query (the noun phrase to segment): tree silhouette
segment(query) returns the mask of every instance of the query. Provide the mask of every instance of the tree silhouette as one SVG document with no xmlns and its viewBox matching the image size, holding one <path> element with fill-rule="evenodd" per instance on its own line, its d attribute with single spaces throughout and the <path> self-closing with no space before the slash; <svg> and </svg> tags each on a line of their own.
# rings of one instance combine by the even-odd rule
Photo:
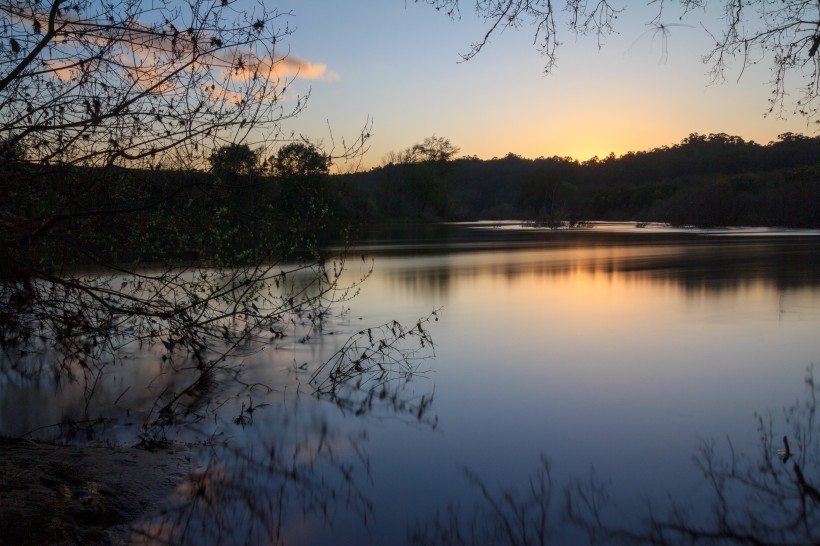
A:
<svg viewBox="0 0 820 546">
<path fill-rule="evenodd" d="M 293 110 L 284 111 L 278 99 L 288 82 L 279 77 L 285 58 L 275 53 L 275 45 L 291 32 L 277 27 L 282 14 L 275 11 L 238 12 L 230 3 L 196 1 L 182 7 L 170 2 L 147 4 L 140 0 L 124 0 L 105 4 L 89 1 L 53 0 L 49 2 L 26 0 L 0 6 L 0 21 L 7 46 L 0 49 L 0 136 L 10 144 L 25 143 L 27 160 L 49 164 L 102 165 L 156 165 L 164 161 L 183 167 L 197 163 L 203 149 L 214 149 L 214 143 L 246 134 L 253 128 L 270 128 L 301 110 L 303 101 L 297 101 Z"/>
<path fill-rule="evenodd" d="M 426 138 L 421 144 L 415 144 L 408 150 L 408 154 L 411 161 L 416 163 L 423 162 L 445 162 L 450 160 L 459 151 L 459 147 L 452 145 L 448 138 L 434 136 Z"/>
<path fill-rule="evenodd" d="M 282 146 L 270 161 L 273 174 L 284 179 L 291 179 L 295 177 L 300 177 L 322 175 L 327 175 L 331 164 L 331 157 L 323 153 L 316 145 L 302 142 L 294 142 Z"/>
<path fill-rule="evenodd" d="M 764 0 L 722 0 L 723 25 L 721 33 L 710 34 L 714 45 L 702 58 L 709 67 L 711 81 L 723 81 L 732 61 L 738 61 L 740 75 L 748 67 L 763 62 L 769 63 L 772 91 L 767 112 L 780 116 L 790 106 L 794 113 L 813 121 L 820 121 L 817 101 L 820 90 L 820 57 L 816 54 L 820 43 L 820 5 L 806 0 L 784 0 L 775 3 Z M 549 74 L 555 65 L 560 38 L 560 29 L 566 26 L 569 33 L 595 36 L 600 47 L 605 37 L 616 31 L 616 23 L 627 7 L 607 1 L 589 2 L 571 0 L 555 3 L 550 0 L 476 0 L 468 2 L 461 0 L 421 0 L 454 18 L 458 17 L 463 3 L 473 4 L 474 10 L 486 23 L 486 31 L 461 57 L 466 60 L 472 59 L 486 46 L 493 35 L 528 25 L 534 29 L 534 44 L 546 58 L 545 72 Z M 656 34 L 660 34 L 665 52 L 670 27 L 681 23 L 665 23 L 671 4 L 667 2 L 649 2 L 656 11 L 648 23 Z M 672 14 L 677 21 L 695 20 L 694 14 L 707 6 L 705 0 L 681 0 L 675 4 L 678 11 Z M 796 85 L 797 93 L 788 92 L 792 85 Z M 796 100 L 790 96 L 800 94 Z"/>
<path fill-rule="evenodd" d="M 421 143 L 417 143 L 403 150 L 390 152 L 381 160 L 388 175 L 388 183 L 392 188 L 391 195 L 387 198 L 393 201 L 388 208 L 396 215 L 412 215 L 424 217 L 445 217 L 451 208 L 449 183 L 452 173 L 452 159 L 460 149 L 451 143 L 448 138 L 432 136 L 427 138 Z"/>
<path fill-rule="evenodd" d="M 529 219 L 556 225 L 594 220 L 648 221 L 690 225 L 714 226 L 721 225 L 815 227 L 819 225 L 817 206 L 817 158 L 820 153 L 820 138 L 785 133 L 776 141 L 763 145 L 724 133 L 701 135 L 694 132 L 675 145 L 580 162 L 570 158 L 553 157 L 525 158 L 512 154 L 489 160 L 465 157 L 446 162 L 412 162 L 412 147 L 386 155 L 381 166 L 370 171 L 339 176 L 362 193 L 372 212 L 384 220 L 425 218 L 425 208 L 449 220 L 504 219 Z"/>
<path fill-rule="evenodd" d="M 260 157 L 260 151 L 253 151 L 248 144 L 229 144 L 218 148 L 208 158 L 213 172 L 218 178 L 232 177 L 258 174 L 261 168 L 259 157 Z"/>
<path fill-rule="evenodd" d="M 259 5 L 247 12 L 230 0 L 185 2 L 125 0 L 101 3 L 90 0 L 23 0 L 0 5 L 0 347 L 3 351 L 0 369 L 26 375 L 26 354 L 45 355 L 70 377 L 84 377 L 89 386 L 128 344 L 162 344 L 166 360 L 189 359 L 198 372 L 176 391 L 163 393 L 151 412 L 166 422 L 207 386 L 232 355 L 253 351 L 277 332 L 288 313 L 310 306 L 319 321 L 338 282 L 337 270 L 326 271 L 323 263 L 307 261 L 285 267 L 281 261 L 301 251 L 314 226 L 271 214 L 270 194 L 239 200 L 215 177 L 203 172 L 210 158 L 219 175 L 255 170 L 255 154 L 246 142 L 250 134 L 274 139 L 282 130 L 282 123 L 304 109 L 305 97 L 296 97 L 286 109 L 280 100 L 299 61 L 276 52 L 291 31 L 282 12 Z M 366 144 L 365 132 L 342 154 L 356 155 Z"/>
</svg>

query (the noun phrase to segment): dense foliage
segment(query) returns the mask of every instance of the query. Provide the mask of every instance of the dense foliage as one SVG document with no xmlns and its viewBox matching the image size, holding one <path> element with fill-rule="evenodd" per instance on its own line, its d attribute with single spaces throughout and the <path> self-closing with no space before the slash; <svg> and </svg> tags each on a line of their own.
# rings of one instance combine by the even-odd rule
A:
<svg viewBox="0 0 820 546">
<path fill-rule="evenodd" d="M 786 133 L 775 142 L 764 145 L 726 134 L 690 135 L 677 145 L 582 162 L 558 157 L 528 159 L 512 154 L 489 161 L 467 156 L 436 166 L 436 174 L 419 173 L 419 164 L 389 163 L 370 172 L 347 176 L 348 181 L 362 193 L 372 219 L 385 221 L 432 218 L 461 220 L 478 219 L 537 219 L 549 222 L 575 222 L 587 220 L 626 220 L 667 222 L 678 225 L 758 225 L 820 227 L 820 138 Z M 427 192 L 428 200 L 423 202 L 413 197 L 428 185 L 445 177 L 446 183 L 436 182 L 437 193 Z"/>
</svg>

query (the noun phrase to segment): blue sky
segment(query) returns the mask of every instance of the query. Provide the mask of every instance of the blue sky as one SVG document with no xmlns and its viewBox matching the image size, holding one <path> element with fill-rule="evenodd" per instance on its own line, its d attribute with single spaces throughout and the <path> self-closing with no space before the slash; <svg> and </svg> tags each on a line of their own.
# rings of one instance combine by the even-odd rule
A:
<svg viewBox="0 0 820 546">
<path fill-rule="evenodd" d="M 275 4 L 282 11 L 293 10 L 289 23 L 296 31 L 287 41 L 291 54 L 311 63 L 326 65 L 322 78 L 299 78 L 294 89 L 312 91 L 307 110 L 296 120 L 287 123 L 286 128 L 329 145 L 328 123 L 336 139 L 346 136 L 353 139 L 367 119 L 373 120 L 372 136 L 364 167 L 377 165 L 388 151 L 405 148 L 431 135 L 445 137 L 461 148 L 461 154 L 490 158 L 513 152 L 528 157 L 566 155 L 581 160 L 675 144 L 691 133 L 723 132 L 766 144 L 785 131 L 813 134 L 805 119 L 793 115 L 786 120 L 764 115 L 770 90 L 768 67 L 759 65 L 745 71 L 739 82 L 731 71 L 725 84 L 711 85 L 701 58 L 711 42 L 703 26 L 717 33 L 721 28 L 718 13 L 697 13 L 685 22 L 692 26 L 670 26 L 667 36 L 646 24 L 654 12 L 643 3 L 628 3 L 617 21 L 619 34 L 608 37 L 600 50 L 594 37 L 577 37 L 560 27 L 558 62 L 551 76 L 542 75 L 545 60 L 533 46 L 529 28 L 496 36 L 481 54 L 469 62 L 458 62 L 471 43 L 482 36 L 485 28 L 466 5 L 461 19 L 454 21 L 428 6 L 400 0 L 369 0 L 352 2 L 309 0 L 291 0 Z M 677 16 L 670 11 L 666 23 L 678 24 Z"/>
</svg>

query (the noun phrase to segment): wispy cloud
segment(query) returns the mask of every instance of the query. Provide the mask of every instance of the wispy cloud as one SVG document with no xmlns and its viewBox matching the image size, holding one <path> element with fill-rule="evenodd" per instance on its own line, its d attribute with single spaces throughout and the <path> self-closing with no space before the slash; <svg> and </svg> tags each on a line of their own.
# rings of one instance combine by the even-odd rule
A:
<svg viewBox="0 0 820 546">
<path fill-rule="evenodd" d="M 313 80 L 322 80 L 335 81 L 339 79 L 338 73 L 332 72 L 328 72 L 326 64 L 322 63 L 313 63 L 302 59 L 293 55 L 278 59 L 274 64 L 273 71 L 277 76 L 286 78 L 295 77 Z"/>
<path fill-rule="evenodd" d="M 338 81 L 341 77 L 337 72 L 329 71 L 326 64 L 318 62 L 314 63 L 300 58 L 294 55 L 280 56 L 272 58 L 260 58 L 250 54 L 234 50 L 220 57 L 225 69 L 233 73 L 234 77 L 256 78 L 261 77 L 273 80 L 295 79 L 322 80 L 332 82 Z"/>
<path fill-rule="evenodd" d="M 190 70 L 196 70 L 206 66 L 220 70 L 224 78 L 223 85 L 260 78 L 274 81 L 296 79 L 338 81 L 341 77 L 338 72 L 330 71 L 325 63 L 307 61 L 295 55 L 259 55 L 245 44 L 223 47 L 221 41 L 205 32 L 178 31 L 170 22 L 163 26 L 147 25 L 137 21 L 125 21 L 118 29 L 117 42 L 122 51 L 117 57 L 122 72 L 141 86 L 151 87 L 166 77 L 170 64 L 187 65 Z M 83 20 L 80 16 L 71 14 L 62 17 L 61 35 L 57 40 L 62 50 L 46 63 L 56 78 L 64 81 L 79 77 L 82 71 L 89 66 L 77 61 L 72 53 L 79 53 L 81 42 L 102 48 L 108 46 L 111 38 L 108 24 L 91 19 Z M 27 14 L 19 13 L 19 23 L 27 27 L 34 25 L 43 29 L 48 23 L 48 14 L 38 8 Z M 156 62 L 158 53 L 166 62 Z M 75 35 L 81 38 L 73 42 L 70 37 Z"/>
</svg>

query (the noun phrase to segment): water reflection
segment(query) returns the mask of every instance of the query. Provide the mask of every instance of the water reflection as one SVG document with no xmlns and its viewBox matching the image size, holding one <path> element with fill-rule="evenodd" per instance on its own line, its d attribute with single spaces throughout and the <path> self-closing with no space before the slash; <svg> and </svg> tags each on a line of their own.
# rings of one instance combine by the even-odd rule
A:
<svg viewBox="0 0 820 546">
<path fill-rule="evenodd" d="M 413 522 L 424 522 L 439 507 L 441 531 L 470 520 L 494 533 L 504 526 L 483 510 L 487 502 L 505 503 L 507 517 L 524 514 L 527 522 L 543 521 L 560 543 L 565 538 L 564 485 L 595 467 L 623 521 L 639 522 L 648 498 L 702 498 L 704 487 L 690 456 L 700 437 L 731 437 L 737 453 L 750 453 L 760 438 L 745 430 L 753 411 L 791 401 L 807 364 L 820 358 L 820 237 L 678 231 L 657 227 L 563 231 L 438 225 L 416 234 L 376 233 L 357 253 L 375 257 L 375 269 L 358 296 L 317 324 L 298 315 L 259 352 L 246 354 L 232 374 L 216 378 L 200 395 L 209 401 L 191 431 L 202 447 L 201 466 L 160 514 L 140 527 L 143 541 L 184 543 L 401 544 Z M 69 417 L 78 422 L 87 412 L 82 384 L 57 384 L 30 359 L 26 373 L 0 375 L 0 430 L 15 434 Z M 186 363 L 163 361 L 161 348 L 134 353 L 104 371 L 94 390 L 100 408 L 149 406 L 159 393 L 182 390 L 190 381 L 175 380 L 174 369 L 186 374 Z M 388 341 L 392 319 L 411 326 L 441 306 L 440 320 L 421 325 L 436 345 L 435 358 L 385 384 L 378 365 L 355 369 L 357 358 Z M 122 443 L 133 439 L 145 416 L 134 414 L 105 425 L 104 435 Z M 321 363 L 346 353 L 340 377 L 354 370 L 354 381 L 322 391 L 332 366 L 310 382 Z M 805 450 L 793 431 L 772 428 L 774 453 L 788 433 L 795 456 Z M 356 258 L 345 273 L 355 281 L 370 269 L 370 261 Z M 596 480 L 574 488 L 594 503 L 600 492 Z M 538 490 L 553 495 L 548 506 L 531 496 L 530 477 Z M 448 522 L 447 499 L 459 500 L 462 510 Z M 530 473 L 536 454 L 545 453 L 549 460 Z M 805 484 L 816 484 L 818 479 L 801 463 Z M 794 485 L 797 476 L 789 466 L 780 479 Z M 419 543 L 442 541 L 420 530 Z M 192 437 L 179 433 L 170 439 L 190 441 Z M 522 484 L 508 502 L 512 484 Z"/>
<path fill-rule="evenodd" d="M 372 516 L 372 506 L 365 491 L 370 482 L 365 433 L 330 425 L 322 413 L 297 402 L 258 407 L 252 420 L 237 420 L 236 427 L 212 438 L 208 445 L 198 450 L 199 466 L 177 486 L 174 496 L 149 518 L 136 525 L 132 539 L 134 545 L 296 544 L 299 536 L 310 540 L 332 526 L 339 514 L 350 514 L 365 526 Z"/>
<path fill-rule="evenodd" d="M 722 437 L 731 433 L 736 449 L 748 452 L 758 440 L 746 425 L 755 409 L 778 406 L 792 399 L 804 366 L 817 360 L 820 350 L 816 333 L 820 327 L 819 237 L 729 237 L 687 232 L 578 232 L 513 233 L 502 229 L 476 234 L 465 229 L 464 237 L 452 236 L 439 249 L 425 249 L 411 258 L 382 241 L 375 274 L 357 303 L 366 309 L 443 307 L 443 322 L 434 330 L 438 346 L 435 372 L 437 412 L 443 439 L 414 438 L 415 467 L 443 486 L 424 488 L 408 479 L 399 481 L 406 497 L 418 500 L 445 490 L 462 492 L 444 498 L 472 499 L 482 494 L 464 483 L 460 468 L 468 465 L 494 491 L 516 484 L 525 489 L 533 459 L 540 451 L 550 456 L 554 479 L 565 482 L 572 476 L 585 476 L 593 465 L 601 479 L 614 484 L 610 490 L 621 513 L 637 519 L 649 498 L 664 498 L 668 492 L 686 499 L 702 493 L 697 470 L 691 466 L 691 454 L 700 437 Z M 394 453 L 382 444 L 404 441 L 401 432 L 381 432 L 371 451 L 375 461 L 388 461 Z M 463 502 L 461 516 L 470 516 L 470 502 Z M 424 461 L 431 456 L 449 471 Z"/>
<path fill-rule="evenodd" d="M 576 276 L 580 273 L 610 277 L 617 275 L 631 279 L 673 283 L 690 292 L 705 290 L 712 292 L 731 291 L 757 281 L 765 282 L 780 290 L 820 285 L 820 236 L 773 237 L 748 235 L 733 237 L 719 237 L 687 232 L 660 232 L 641 237 L 620 232 L 550 233 L 535 237 L 531 234 L 522 242 L 517 231 L 489 231 L 488 235 L 481 232 L 455 232 L 448 243 L 436 246 L 413 246 L 413 258 L 381 271 L 420 296 L 431 295 L 446 296 L 454 284 L 454 277 L 467 279 L 481 275 L 497 277 L 513 282 L 528 276 L 562 277 Z M 402 245 L 392 246 L 384 242 L 378 246 L 364 248 L 391 256 L 400 256 L 409 250 Z M 423 265 L 418 264 L 418 254 L 426 256 Z M 459 233 L 466 238 L 452 241 Z"/>
<path fill-rule="evenodd" d="M 820 447 L 816 426 L 819 388 L 815 383 L 814 369 L 810 366 L 805 381 L 806 389 L 803 397 L 779 412 L 766 412 L 756 416 L 758 439 L 756 450 L 747 452 L 736 450 L 729 434 L 724 441 L 702 440 L 694 460 L 706 489 L 703 504 L 693 505 L 693 498 L 649 499 L 634 524 L 626 524 L 611 496 L 607 480 L 592 473 L 585 479 L 574 478 L 562 484 L 556 483 L 548 458 L 542 455 L 537 470 L 528 477 L 524 487 L 495 490 L 487 484 L 484 478 L 469 470 L 464 474 L 479 494 L 470 509 L 455 500 L 425 520 L 418 521 L 408 534 L 409 543 L 419 546 L 489 544 L 516 546 L 583 541 L 592 544 L 817 544 L 820 539 Z M 789 437 L 799 446 L 792 453 Z"/>
</svg>

